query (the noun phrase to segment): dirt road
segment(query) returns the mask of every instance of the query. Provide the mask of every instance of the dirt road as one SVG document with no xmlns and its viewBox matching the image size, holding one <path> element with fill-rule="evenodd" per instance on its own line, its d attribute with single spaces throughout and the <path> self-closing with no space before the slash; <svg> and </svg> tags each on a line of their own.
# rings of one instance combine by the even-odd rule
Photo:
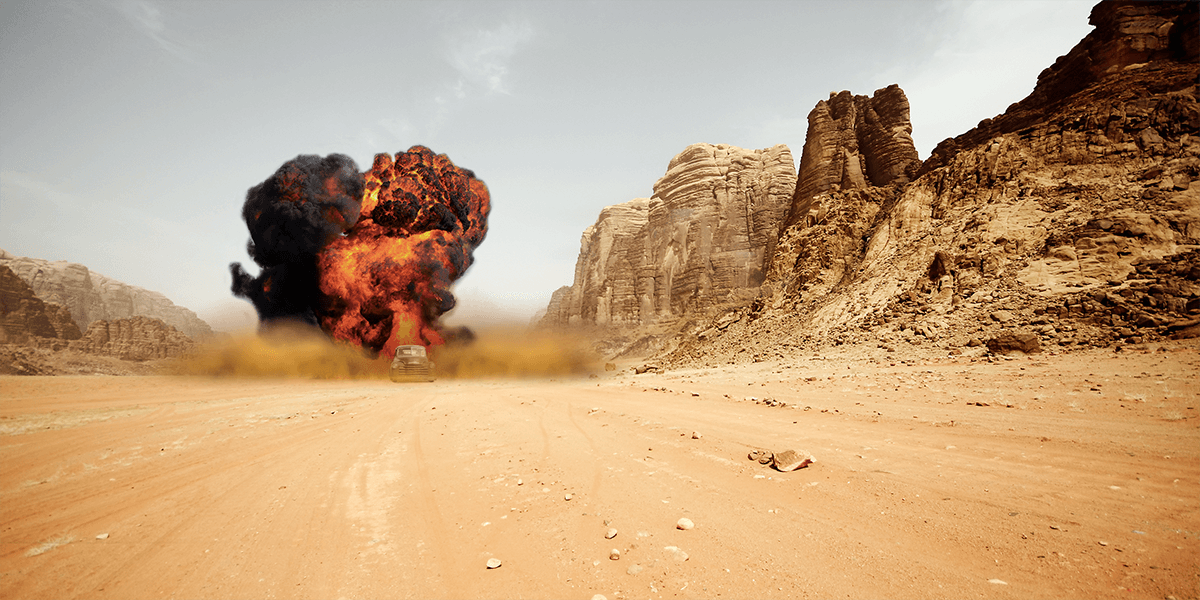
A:
<svg viewBox="0 0 1200 600">
<path fill-rule="evenodd" d="M 441 381 L 434 383 L 137 377 L 0 377 L 0 598 L 591 598 L 597 593 L 613 598 L 1195 598 L 1200 584 L 1200 356 L 1195 342 L 1121 353 L 1109 351 L 1003 360 L 957 359 L 911 364 L 828 357 L 728 369 L 639 375 L 600 372 L 599 378 L 553 381 Z M 755 448 L 810 451 L 818 462 L 800 471 L 782 474 L 745 458 Z M 681 516 L 696 523 L 690 531 L 675 528 Z"/>
</svg>

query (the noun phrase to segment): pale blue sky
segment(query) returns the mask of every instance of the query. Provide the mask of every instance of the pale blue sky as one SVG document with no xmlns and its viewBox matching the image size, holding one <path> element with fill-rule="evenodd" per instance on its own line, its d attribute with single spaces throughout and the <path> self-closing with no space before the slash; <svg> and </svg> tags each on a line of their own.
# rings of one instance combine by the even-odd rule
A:
<svg viewBox="0 0 1200 600">
<path fill-rule="evenodd" d="M 365 170 L 375 154 L 424 144 L 474 172 L 490 186 L 493 209 L 488 237 L 477 251 L 475 264 L 458 286 L 461 322 L 499 314 L 525 321 L 545 305 L 554 289 L 571 283 L 581 233 L 605 206 L 649 195 L 672 157 L 693 142 L 725 143 L 754 149 L 786 143 L 799 161 L 809 110 L 833 90 L 865 94 L 897 82 L 910 97 L 915 139 L 922 159 L 940 141 L 999 113 L 1032 90 L 1037 74 L 1087 34 L 1091 3 L 1064 0 L 717 2 L 230 2 L 8 0 L 0 5 L 0 248 L 23 256 L 78 262 L 101 274 L 161 292 L 219 326 L 253 315 L 251 305 L 230 295 L 228 262 L 241 262 L 256 272 L 244 249 L 248 235 L 239 215 L 245 192 L 297 154 L 347 153 Z"/>
</svg>

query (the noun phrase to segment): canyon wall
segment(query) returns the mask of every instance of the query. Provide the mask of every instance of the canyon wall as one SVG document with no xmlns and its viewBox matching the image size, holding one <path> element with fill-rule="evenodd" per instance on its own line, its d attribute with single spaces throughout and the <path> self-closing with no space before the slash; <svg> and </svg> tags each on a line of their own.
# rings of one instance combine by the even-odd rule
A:
<svg viewBox="0 0 1200 600">
<path fill-rule="evenodd" d="M 120 282 L 90 271 L 86 266 L 64 261 L 51 261 L 17 256 L 0 249 L 0 264 L 9 268 L 32 288 L 37 297 L 47 302 L 67 307 L 73 320 L 82 332 L 93 322 L 99 320 L 111 321 L 139 316 L 162 320 L 197 341 L 213 335 L 212 329 L 191 310 L 176 305 L 162 294 Z"/>
<path fill-rule="evenodd" d="M 794 163 L 789 149 L 784 144 L 761 150 L 747 150 L 722 144 L 693 144 L 671 160 L 663 177 L 654 184 L 652 196 L 604 208 L 595 224 L 584 231 L 572 286 L 556 291 L 541 322 L 550 325 L 591 325 L 625 327 L 651 324 L 719 306 L 740 305 L 757 295 L 766 261 L 773 254 L 779 226 L 790 206 L 795 187 Z"/>
<path fill-rule="evenodd" d="M 752 304 L 683 331 L 661 358 L 667 365 L 759 359 L 826 344 L 868 343 L 892 349 L 897 344 L 925 345 L 954 353 L 1007 331 L 1033 332 L 1045 348 L 1142 342 L 1195 331 L 1200 319 L 1198 251 L 1200 242 L 1200 124 L 1197 83 L 1200 74 L 1195 3 L 1114 1 L 1097 4 L 1090 17 L 1095 30 L 1041 75 L 1031 95 L 968 132 L 942 143 L 919 168 L 908 151 L 894 152 L 890 179 L 873 179 L 864 151 L 858 128 L 848 127 L 850 110 L 833 107 L 843 93 L 813 110 L 795 201 L 775 251 L 762 294 Z M 892 119 L 892 149 L 903 146 L 903 119 Z"/>
</svg>

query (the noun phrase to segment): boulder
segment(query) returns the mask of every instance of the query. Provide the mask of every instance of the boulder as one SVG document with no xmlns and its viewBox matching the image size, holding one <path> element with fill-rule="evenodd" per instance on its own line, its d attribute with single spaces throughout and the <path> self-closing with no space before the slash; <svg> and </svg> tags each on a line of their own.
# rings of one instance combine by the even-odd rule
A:
<svg viewBox="0 0 1200 600">
<path fill-rule="evenodd" d="M 1025 331 L 1018 332 L 1007 332 L 986 341 L 986 346 L 990 352 L 998 354 L 1007 354 L 1012 352 L 1035 353 L 1042 352 L 1037 334 Z"/>
</svg>

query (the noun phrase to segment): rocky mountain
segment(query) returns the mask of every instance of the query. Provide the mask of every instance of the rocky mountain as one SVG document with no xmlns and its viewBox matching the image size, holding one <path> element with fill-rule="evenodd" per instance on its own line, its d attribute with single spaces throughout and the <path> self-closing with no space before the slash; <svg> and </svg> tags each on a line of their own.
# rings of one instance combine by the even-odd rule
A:
<svg viewBox="0 0 1200 600">
<path fill-rule="evenodd" d="M 796 179 L 791 151 L 783 144 L 760 150 L 748 150 L 727 145 L 693 144 L 671 160 L 664 176 L 653 185 L 653 195 L 603 209 L 596 223 L 583 232 L 573 285 L 556 291 L 541 322 L 550 325 L 638 326 L 671 320 L 713 307 L 742 305 L 757 294 L 764 277 L 765 263 L 773 253 L 780 225 L 790 206 Z"/>
<path fill-rule="evenodd" d="M 113 321 L 138 316 L 143 316 L 161 320 L 194 339 L 200 340 L 213 335 L 212 329 L 191 310 L 176 305 L 160 293 L 129 285 L 93 272 L 83 265 L 61 261 L 51 261 L 16 256 L 0 249 L 0 264 L 9 268 L 32 288 L 37 297 L 47 302 L 67 307 L 73 320 L 81 331 L 87 329 L 92 322 L 99 320 Z"/>
<path fill-rule="evenodd" d="M 1200 319 L 1197 252 L 1200 242 L 1200 190 L 1192 182 L 1200 173 L 1200 105 L 1196 100 L 1199 66 L 1195 4 L 1114 1 L 1097 4 L 1090 17 L 1095 30 L 1042 74 L 1032 95 L 959 137 L 942 142 L 925 163 L 888 182 L 854 178 L 853 168 L 842 169 L 850 189 L 833 184 L 834 177 L 797 193 L 789 225 L 781 236 L 761 296 L 750 306 L 690 327 L 662 358 L 665 363 L 719 362 L 761 358 L 825 344 L 864 343 L 885 348 L 920 346 L 957 353 L 991 340 L 1022 338 L 1024 350 L 1147 341 L 1167 336 L 1195 335 Z M 820 135 L 814 142 L 811 125 L 800 180 L 810 152 L 818 157 L 852 155 L 861 137 Z M 818 104 L 809 123 L 820 123 L 829 109 Z"/>
<path fill-rule="evenodd" d="M 112 321 L 94 320 L 82 334 L 66 307 L 44 301 L 36 296 L 32 288 L 5 265 L 0 265 L 0 375 L 100 374 L 150 373 L 146 367 L 138 367 L 129 361 L 141 362 L 183 355 L 195 348 L 196 342 L 173 327 L 159 320 L 140 316 Z"/>
<path fill-rule="evenodd" d="M 82 335 L 66 308 L 60 305 L 44 302 L 34 294 L 32 288 L 7 267 L 0 264 L 0 344 L 15 344 L 65 348 L 68 341 L 79 339 Z"/>
<path fill-rule="evenodd" d="M 886 352 L 917 348 L 940 353 L 1027 351 L 1131 343 L 1200 334 L 1200 203 L 1200 130 L 1198 26 L 1195 3 L 1113 1 L 1096 4 L 1090 16 L 1093 32 L 1041 74 L 1032 94 L 962 135 L 942 142 L 922 164 L 911 142 L 907 99 L 897 85 L 878 90 L 870 97 L 841 92 L 819 102 L 810 114 L 808 134 L 791 198 L 775 239 L 763 243 L 765 261 L 743 261 L 763 270 L 721 303 L 681 304 L 657 315 L 676 319 L 661 338 L 656 361 L 665 366 L 732 363 L 776 357 L 835 344 L 860 344 Z M 637 234 L 603 224 L 604 216 L 586 235 L 575 284 L 556 293 L 558 313 L 586 315 L 570 302 L 601 296 L 602 288 L 587 285 L 604 243 L 588 243 L 589 235 L 611 240 L 609 248 L 636 243 Z M 603 281 L 617 281 L 656 271 L 670 264 L 667 254 L 646 253 L 635 263 L 610 262 Z M 630 227 L 652 230 L 661 239 L 696 226 L 682 212 L 672 228 L 653 230 L 654 219 Z M 727 264 L 713 264 L 708 281 L 728 280 Z"/>
<path fill-rule="evenodd" d="M 142 361 L 180 356 L 195 348 L 196 342 L 175 328 L 159 320 L 141 316 L 135 316 L 130 318 L 107 321 L 102 320 L 93 322 L 79 340 L 70 343 L 70 348 L 84 353 L 110 356 L 125 360 Z"/>
</svg>

